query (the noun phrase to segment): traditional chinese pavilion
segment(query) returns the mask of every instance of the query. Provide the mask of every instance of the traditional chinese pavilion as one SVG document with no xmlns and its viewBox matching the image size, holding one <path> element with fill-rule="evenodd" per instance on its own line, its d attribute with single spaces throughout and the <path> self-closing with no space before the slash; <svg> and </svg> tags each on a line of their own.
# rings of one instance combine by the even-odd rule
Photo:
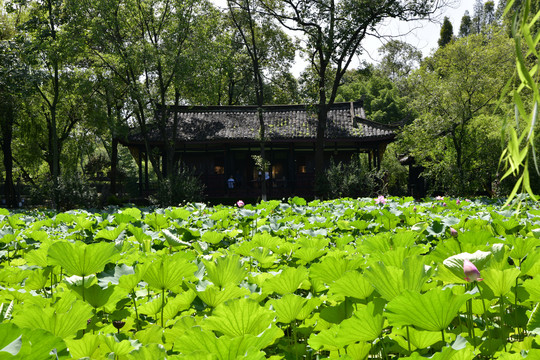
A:
<svg viewBox="0 0 540 360">
<path fill-rule="evenodd" d="M 175 156 L 185 166 L 194 168 L 205 185 L 208 197 L 257 198 L 260 194 L 261 181 L 267 181 L 268 197 L 279 198 L 295 195 L 308 197 L 313 196 L 317 115 L 313 109 L 305 105 L 271 105 L 263 107 L 266 156 L 271 165 L 267 174 L 259 174 L 252 156 L 260 155 L 259 122 L 256 106 L 183 106 L 169 107 L 169 114 L 180 118 L 174 143 L 176 150 Z M 370 167 L 378 167 L 386 147 L 396 137 L 392 127 L 367 120 L 362 105 L 362 101 L 347 103 L 336 103 L 329 109 L 325 146 L 325 159 L 328 164 L 333 157 L 334 161 L 349 161 L 353 154 L 366 153 Z M 148 159 L 142 133 L 134 133 L 119 142 L 130 148 L 139 165 L 139 180 L 141 192 L 144 184 L 148 187 Z M 156 128 L 149 127 L 147 138 L 152 151 L 158 151 L 163 158 L 165 152 L 164 140 Z M 231 177 L 235 180 L 233 188 L 228 181 Z"/>
</svg>

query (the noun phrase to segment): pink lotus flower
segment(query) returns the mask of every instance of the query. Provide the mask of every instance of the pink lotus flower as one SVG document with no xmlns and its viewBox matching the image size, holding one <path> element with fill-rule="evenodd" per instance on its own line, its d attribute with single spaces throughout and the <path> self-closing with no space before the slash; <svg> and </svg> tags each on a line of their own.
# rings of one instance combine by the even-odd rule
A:
<svg viewBox="0 0 540 360">
<path fill-rule="evenodd" d="M 244 206 L 245 204 L 242 200 L 238 200 L 236 204 L 239 208 Z"/>
<path fill-rule="evenodd" d="M 442 206 L 445 207 L 448 205 L 444 202 L 443 204 L 442 202 Z"/>
<path fill-rule="evenodd" d="M 465 276 L 465 280 L 469 282 L 480 281 L 484 279 L 480 277 L 480 273 L 479 271 L 476 267 L 470 260 L 466 259 L 464 261 L 463 268 Z"/>
<path fill-rule="evenodd" d="M 437 195 L 436 200 L 444 200 L 444 197 L 442 196 L 438 196 Z"/>
<path fill-rule="evenodd" d="M 458 237 L 458 231 L 455 229 L 451 227 L 450 229 L 450 233 L 452 237 Z"/>
<path fill-rule="evenodd" d="M 457 205 L 460 205 L 461 203 L 460 199 L 457 199 L 456 202 Z"/>
<path fill-rule="evenodd" d="M 416 212 L 417 211 L 417 207 L 415 206 L 414 205 L 413 211 Z"/>
<path fill-rule="evenodd" d="M 375 200 L 375 204 L 381 204 L 385 205 L 386 204 L 386 200 L 384 196 L 382 195 L 381 195 Z"/>
<path fill-rule="evenodd" d="M 465 199 L 466 202 L 471 202 L 471 200 L 469 199 Z"/>
</svg>

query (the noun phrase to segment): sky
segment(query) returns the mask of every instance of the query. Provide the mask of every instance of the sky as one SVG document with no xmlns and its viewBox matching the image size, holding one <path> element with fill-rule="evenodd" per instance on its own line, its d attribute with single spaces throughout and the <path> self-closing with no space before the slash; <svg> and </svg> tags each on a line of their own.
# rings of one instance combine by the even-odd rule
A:
<svg viewBox="0 0 540 360">
<path fill-rule="evenodd" d="M 372 63 L 377 63 L 379 59 L 378 48 L 392 38 L 407 42 L 421 50 L 424 56 L 429 55 L 433 49 L 438 47 L 437 42 L 439 38 L 441 25 L 445 15 L 449 18 L 453 26 L 454 35 L 457 35 L 463 14 L 468 10 L 472 17 L 473 12 L 474 0 L 453 0 L 453 6 L 444 8 L 434 21 L 423 20 L 425 21 L 405 22 L 394 20 L 387 20 L 378 27 L 379 34 L 390 36 L 381 39 L 373 37 L 368 38 L 363 42 L 364 52 L 351 64 L 351 68 L 357 67 L 361 60 L 365 60 Z M 305 67 L 307 63 L 297 54 L 292 70 L 292 73 L 297 77 Z M 211 0 L 218 6 L 222 8 L 226 8 L 226 0 Z M 294 33 L 288 33 L 292 36 L 299 35 Z M 494 1 L 497 7 L 498 1 Z"/>
</svg>

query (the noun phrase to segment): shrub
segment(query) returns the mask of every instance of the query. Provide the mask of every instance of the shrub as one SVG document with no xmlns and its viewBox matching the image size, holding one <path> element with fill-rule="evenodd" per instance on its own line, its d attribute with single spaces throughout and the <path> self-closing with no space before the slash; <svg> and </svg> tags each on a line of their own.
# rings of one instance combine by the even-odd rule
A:
<svg viewBox="0 0 540 360">
<path fill-rule="evenodd" d="M 361 161 L 360 156 L 353 156 L 350 162 L 346 163 L 340 162 L 336 164 L 331 158 L 330 166 L 325 173 L 325 184 L 319 179 L 317 185 L 322 192 L 326 193 L 326 196 L 330 198 L 349 197 L 358 197 L 371 196 L 382 193 L 386 193 L 385 186 L 383 179 L 383 172 L 375 170 L 367 170 L 367 168 Z"/>
<path fill-rule="evenodd" d="M 41 180 L 33 190 L 32 194 L 33 204 L 49 205 L 60 210 L 65 210 L 77 208 L 91 208 L 96 206 L 98 202 L 98 194 L 95 188 L 89 183 L 88 179 L 78 173 L 66 173 L 58 177 L 57 184 L 55 188 L 54 183 L 50 177 Z"/>
<path fill-rule="evenodd" d="M 189 202 L 202 201 L 204 198 L 204 193 L 205 187 L 193 169 L 183 167 L 176 173 L 178 174 L 166 178 L 160 181 L 156 195 L 150 198 L 151 203 L 161 206 L 166 206 L 177 205 L 183 202 Z"/>
</svg>

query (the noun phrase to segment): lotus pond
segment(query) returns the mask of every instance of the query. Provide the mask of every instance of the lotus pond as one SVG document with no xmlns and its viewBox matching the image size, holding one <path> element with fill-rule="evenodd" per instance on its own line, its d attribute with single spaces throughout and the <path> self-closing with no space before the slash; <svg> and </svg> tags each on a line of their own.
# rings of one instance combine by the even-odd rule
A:
<svg viewBox="0 0 540 360">
<path fill-rule="evenodd" d="M 417 203 L 410 198 L 342 200 L 307 202 L 299 197 L 286 202 L 272 201 L 242 208 L 196 204 L 164 209 L 115 208 L 97 212 L 79 210 L 62 213 L 35 211 L 13 213 L 0 209 L 0 359 L 82 359 L 323 359 L 424 359 L 447 360 L 540 358 L 540 309 L 540 211 L 537 203 L 526 203 L 518 210 L 497 201 L 443 199 Z"/>
</svg>

